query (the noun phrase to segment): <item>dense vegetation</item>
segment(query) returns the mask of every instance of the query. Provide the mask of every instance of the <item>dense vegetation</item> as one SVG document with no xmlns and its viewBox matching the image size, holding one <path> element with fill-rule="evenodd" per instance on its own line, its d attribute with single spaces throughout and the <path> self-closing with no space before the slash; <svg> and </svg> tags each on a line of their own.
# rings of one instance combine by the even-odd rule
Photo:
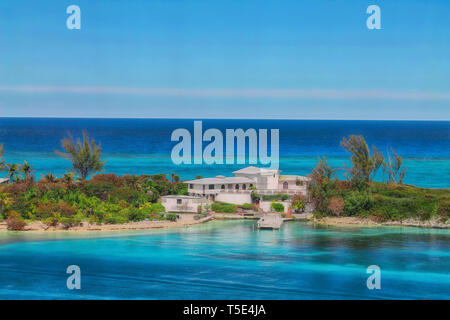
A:
<svg viewBox="0 0 450 320">
<path fill-rule="evenodd" d="M 164 217 L 165 208 L 157 201 L 161 195 L 176 194 L 187 194 L 187 189 L 183 183 L 173 183 L 168 180 L 165 175 L 143 176 L 126 176 L 120 177 L 113 174 L 100 174 L 87 181 L 66 181 L 62 178 L 48 181 L 44 178 L 37 182 L 25 180 L 0 187 L 0 219 L 10 219 L 12 224 L 23 219 L 27 221 L 40 220 L 49 225 L 56 225 L 60 223 L 67 227 L 78 224 L 82 221 L 88 221 L 92 223 L 124 223 L 129 221 L 173 219 L 173 216 Z"/>
<path fill-rule="evenodd" d="M 103 169 L 105 163 L 100 159 L 101 147 L 83 131 L 83 140 L 75 140 L 70 136 L 62 140 L 62 146 L 65 152 L 56 152 L 72 163 L 72 170 L 59 178 L 49 172 L 38 181 L 34 177 L 32 168 L 26 161 L 22 164 L 6 164 L 2 158 L 4 145 L 0 145 L 0 170 L 6 169 L 10 184 L 0 186 L 0 220 L 7 220 L 9 230 L 21 230 L 27 222 L 39 220 L 50 226 L 61 224 L 68 228 L 86 221 L 93 223 L 124 223 L 130 221 L 176 219 L 176 215 L 171 214 L 165 215 L 165 209 L 158 201 L 161 195 L 178 194 L 187 194 L 187 186 L 179 181 L 179 177 L 173 173 L 171 181 L 163 174 L 149 176 L 145 175 L 140 176 L 128 175 L 120 177 L 113 174 L 98 174 L 87 180 L 88 176 Z"/>
<path fill-rule="evenodd" d="M 413 219 L 427 220 L 433 218 L 438 218 L 443 223 L 449 218 L 450 210 L 450 190 L 446 189 L 435 190 L 406 185 L 403 185 L 403 179 L 405 175 L 406 169 L 402 167 L 402 159 L 392 148 L 390 153 L 386 158 L 375 148 L 370 152 L 366 142 L 362 136 L 351 136 L 348 138 L 344 138 L 341 145 L 352 154 L 351 159 L 352 167 L 341 169 L 346 171 L 347 181 L 341 181 L 336 178 L 336 170 L 330 167 L 325 158 L 320 158 L 310 177 L 309 193 L 315 209 L 316 216 L 324 216 L 328 215 L 369 217 L 379 221 Z M 376 182 L 372 180 L 379 169 L 382 169 L 384 183 Z"/>
</svg>

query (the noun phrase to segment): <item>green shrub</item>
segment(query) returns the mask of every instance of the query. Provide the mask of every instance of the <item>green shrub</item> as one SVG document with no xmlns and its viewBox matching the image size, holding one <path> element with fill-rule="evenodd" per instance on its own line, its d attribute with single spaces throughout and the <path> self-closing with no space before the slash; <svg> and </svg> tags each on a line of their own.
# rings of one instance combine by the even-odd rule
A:
<svg viewBox="0 0 450 320">
<path fill-rule="evenodd" d="M 152 213 L 151 215 L 150 213 L 149 220 L 153 221 L 154 220 L 163 220 L 165 219 L 163 215 L 161 214 L 156 214 Z"/>
<path fill-rule="evenodd" d="M 278 203 L 274 201 L 271 204 L 271 209 L 272 209 L 277 212 L 284 212 L 284 205 L 280 203 Z"/>
<path fill-rule="evenodd" d="M 254 209 L 254 205 L 253 204 L 245 203 L 243 205 L 239 205 L 238 207 L 245 210 L 250 210 Z"/>
<path fill-rule="evenodd" d="M 106 214 L 103 220 L 104 223 L 109 224 L 120 224 L 127 223 L 128 221 L 127 217 L 120 215 Z"/>
<path fill-rule="evenodd" d="M 94 196 L 99 198 L 103 200 L 107 200 L 109 193 L 110 193 L 116 188 L 114 184 L 109 182 L 98 182 L 88 181 L 84 186 L 86 195 L 89 196 Z"/>
<path fill-rule="evenodd" d="M 68 229 L 77 225 L 79 225 L 80 221 L 79 223 L 78 220 L 73 217 L 63 217 L 59 219 L 59 223 L 61 223 L 65 229 Z"/>
<path fill-rule="evenodd" d="M 57 217 L 71 217 L 75 215 L 77 211 L 74 207 L 69 204 L 65 203 L 60 203 L 48 202 L 46 203 L 40 202 L 37 207 L 35 213 L 36 217 L 43 219 L 59 216 Z"/>
<path fill-rule="evenodd" d="M 58 216 L 52 216 L 54 217 L 49 217 L 42 220 L 43 223 L 49 226 L 53 226 L 53 227 L 57 226 L 60 220 L 60 217 Z"/>
<path fill-rule="evenodd" d="M 7 217 L 7 230 L 15 231 L 19 231 L 23 230 L 26 225 L 25 221 L 23 219 L 18 212 L 14 211 L 9 211 Z"/>
<path fill-rule="evenodd" d="M 437 213 L 437 214 L 446 218 L 449 218 L 450 216 L 450 199 L 443 199 L 438 202 Z"/>
<path fill-rule="evenodd" d="M 279 194 L 263 195 L 262 199 L 265 201 L 269 201 L 280 200 L 284 201 L 288 199 L 289 198 L 288 194 L 282 193 L 284 194 Z"/>
<path fill-rule="evenodd" d="M 236 212 L 236 208 L 237 206 L 233 204 L 220 202 L 214 202 L 212 205 L 212 209 L 214 212 L 221 213 L 234 213 Z"/>
<path fill-rule="evenodd" d="M 251 197 L 252 203 L 257 203 L 261 200 L 261 196 L 259 194 L 258 195 L 256 191 L 252 191 L 251 193 Z"/>
<path fill-rule="evenodd" d="M 158 203 L 155 203 L 151 205 L 151 213 L 162 213 L 166 211 L 164 206 L 162 204 Z"/>
<path fill-rule="evenodd" d="M 168 213 L 170 214 L 166 214 L 165 218 L 170 221 L 176 221 L 177 219 L 177 215 L 173 213 Z"/>
<path fill-rule="evenodd" d="M 373 204 L 373 200 L 369 193 L 363 192 L 353 191 L 347 194 L 346 193 L 344 200 L 345 204 L 344 211 L 344 215 L 351 216 L 359 214 L 369 210 Z"/>
<path fill-rule="evenodd" d="M 137 208 L 130 208 L 125 210 L 127 210 L 127 212 L 128 220 L 133 221 L 141 221 L 147 218 L 148 215 L 149 214 L 144 211 L 146 210 L 141 210 Z"/>
</svg>

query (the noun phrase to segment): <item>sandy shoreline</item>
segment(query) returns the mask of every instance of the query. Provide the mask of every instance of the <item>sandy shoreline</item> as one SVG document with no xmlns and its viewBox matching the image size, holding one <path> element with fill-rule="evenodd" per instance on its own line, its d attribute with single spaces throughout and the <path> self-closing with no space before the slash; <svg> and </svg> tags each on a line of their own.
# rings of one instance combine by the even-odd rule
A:
<svg viewBox="0 0 450 320">
<path fill-rule="evenodd" d="M 97 232 L 106 231 L 116 231 L 145 230 L 161 228 L 170 228 L 183 227 L 203 223 L 212 220 L 212 215 L 198 220 L 194 220 L 194 214 L 182 214 L 177 221 L 169 221 L 165 220 L 161 221 L 146 221 L 132 222 L 121 224 L 90 224 L 84 221 L 82 225 L 73 227 L 66 229 L 62 226 L 50 227 L 39 221 L 28 223 L 23 231 L 30 232 L 36 231 L 39 232 L 45 231 L 46 232 L 80 232 L 93 231 Z M 5 220 L 0 223 L 0 231 L 7 231 L 7 226 Z"/>
<path fill-rule="evenodd" d="M 86 222 L 79 226 L 72 227 L 68 229 L 63 228 L 63 226 L 49 227 L 41 222 L 37 221 L 28 224 L 23 231 L 32 232 L 86 232 L 93 231 L 97 232 L 106 231 L 119 231 L 146 230 L 162 228 L 170 228 L 185 227 L 198 224 L 217 219 L 220 220 L 234 220 L 243 219 L 241 220 L 256 219 L 235 214 L 212 214 L 207 217 L 197 220 L 194 219 L 195 214 L 181 214 L 177 221 L 147 221 L 131 222 L 123 224 L 90 224 Z M 293 220 L 298 221 L 308 221 L 317 224 L 323 225 L 347 227 L 354 226 L 365 226 L 369 227 L 384 226 L 406 226 L 411 227 L 434 228 L 446 229 L 450 228 L 450 222 L 443 223 L 436 220 L 424 221 L 409 219 L 402 221 L 376 222 L 375 220 L 353 217 L 325 217 L 317 219 L 310 213 L 306 214 L 295 215 Z M 7 226 L 5 220 L 0 223 L 0 231 L 7 231 Z"/>
</svg>

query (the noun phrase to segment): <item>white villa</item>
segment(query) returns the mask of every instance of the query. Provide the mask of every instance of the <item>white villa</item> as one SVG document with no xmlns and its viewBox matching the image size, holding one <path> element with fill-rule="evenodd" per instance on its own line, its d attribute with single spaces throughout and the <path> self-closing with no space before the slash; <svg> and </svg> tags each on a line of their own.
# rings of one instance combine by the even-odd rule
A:
<svg viewBox="0 0 450 320">
<path fill-rule="evenodd" d="M 251 191 L 256 188 L 258 193 L 263 195 L 283 193 L 290 194 L 301 194 L 306 195 L 308 183 L 310 179 L 304 176 L 294 175 L 280 175 L 281 170 L 267 169 L 250 166 L 233 172 L 234 177 L 227 177 L 219 175 L 214 178 L 207 178 L 185 181 L 188 185 L 188 192 L 190 196 L 202 197 L 211 201 L 219 201 L 236 204 L 251 203 Z"/>
</svg>

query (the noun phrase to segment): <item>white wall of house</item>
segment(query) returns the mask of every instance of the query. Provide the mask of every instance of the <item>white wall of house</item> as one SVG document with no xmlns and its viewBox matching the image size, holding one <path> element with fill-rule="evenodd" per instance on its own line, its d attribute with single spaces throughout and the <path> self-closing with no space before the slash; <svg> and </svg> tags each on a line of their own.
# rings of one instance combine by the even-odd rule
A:
<svg viewBox="0 0 450 320">
<path fill-rule="evenodd" d="M 280 180 L 279 183 L 278 187 L 280 191 L 280 192 L 288 190 L 295 191 L 302 194 L 306 195 L 307 189 L 306 184 L 307 186 L 306 182 L 299 186 L 298 187 L 295 180 L 285 181 Z M 286 186 L 287 184 L 287 188 L 286 190 Z"/>
<path fill-rule="evenodd" d="M 258 189 L 277 189 L 278 187 L 278 183 L 279 175 L 278 173 L 274 171 L 275 172 L 254 173 L 255 174 L 239 173 L 238 173 L 233 174 L 237 177 L 245 177 L 254 180 Z"/>
<path fill-rule="evenodd" d="M 278 189 L 279 177 L 279 175 L 274 173 L 273 174 L 267 175 L 267 188 L 265 189 Z"/>
<path fill-rule="evenodd" d="M 206 200 L 202 199 L 194 198 L 179 197 L 171 196 L 167 197 L 163 196 L 161 199 L 161 203 L 165 208 L 167 212 L 179 212 L 196 213 L 198 206 L 206 204 Z"/>
<path fill-rule="evenodd" d="M 231 193 L 221 192 L 223 193 L 219 193 L 216 197 L 216 201 L 231 203 L 240 205 L 246 203 L 251 203 L 251 198 L 250 193 Z"/>
</svg>

